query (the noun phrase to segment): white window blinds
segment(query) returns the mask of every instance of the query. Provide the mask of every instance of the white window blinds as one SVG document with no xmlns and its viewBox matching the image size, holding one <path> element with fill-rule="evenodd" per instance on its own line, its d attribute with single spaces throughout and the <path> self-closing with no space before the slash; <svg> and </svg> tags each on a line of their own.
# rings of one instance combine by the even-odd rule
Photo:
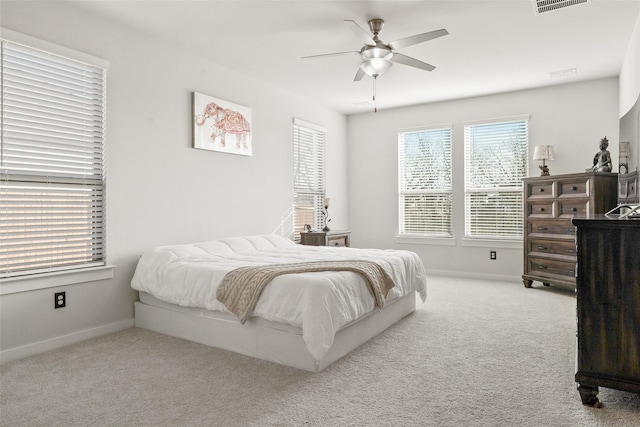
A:
<svg viewBox="0 0 640 427">
<path fill-rule="evenodd" d="M 305 224 L 309 224 L 314 229 L 322 229 L 323 225 L 322 211 L 325 194 L 325 129 L 321 127 L 298 119 L 294 119 L 293 129 L 294 163 L 294 207 L 293 211 L 294 225 L 294 239 L 299 240 L 301 232 L 304 228 Z"/>
<path fill-rule="evenodd" d="M 465 236 L 470 237 L 503 238 L 523 238 L 522 178 L 526 177 L 527 171 L 528 136 L 528 118 L 520 118 L 506 121 L 465 125 Z"/>
<path fill-rule="evenodd" d="M 29 274 L 104 264 L 104 181 L 103 158 L 105 95 L 105 69 L 7 41 L 2 39 L 2 114 L 0 156 L 0 277 Z"/>
<path fill-rule="evenodd" d="M 399 194 L 399 233 L 407 235 L 452 236 L 452 153 L 451 126 L 446 127 L 398 132 Z"/>
</svg>

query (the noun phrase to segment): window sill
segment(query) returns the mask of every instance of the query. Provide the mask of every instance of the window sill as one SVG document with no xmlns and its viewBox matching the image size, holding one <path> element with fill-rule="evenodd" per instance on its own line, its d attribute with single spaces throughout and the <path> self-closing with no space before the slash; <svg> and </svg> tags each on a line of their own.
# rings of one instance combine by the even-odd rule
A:
<svg viewBox="0 0 640 427">
<path fill-rule="evenodd" d="M 469 247 L 482 247 L 493 248 L 516 249 L 523 249 L 523 240 L 504 240 L 498 239 L 466 238 L 461 239 L 462 246 Z"/>
<path fill-rule="evenodd" d="M 456 246 L 456 239 L 452 237 L 434 237 L 420 236 L 398 235 L 396 238 L 396 243 L 407 244 L 431 245 L 440 246 Z"/>
<path fill-rule="evenodd" d="M 13 277 L 0 279 L 0 295 L 4 295 L 54 287 L 65 286 L 80 283 L 104 280 L 113 278 L 115 266 L 109 265 L 106 266 L 64 271 L 27 276 Z"/>
</svg>

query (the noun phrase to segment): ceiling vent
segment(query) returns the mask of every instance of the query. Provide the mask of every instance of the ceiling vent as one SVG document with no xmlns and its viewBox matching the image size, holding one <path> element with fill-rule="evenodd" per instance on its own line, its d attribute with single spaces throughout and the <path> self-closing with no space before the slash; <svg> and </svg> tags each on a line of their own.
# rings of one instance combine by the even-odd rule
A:
<svg viewBox="0 0 640 427">
<path fill-rule="evenodd" d="M 534 5 L 534 9 L 537 14 L 556 10 L 580 4 L 585 3 L 591 2 L 591 0 L 533 0 Z"/>
<path fill-rule="evenodd" d="M 573 68 L 569 69 L 558 71 L 551 72 L 547 73 L 547 77 L 550 79 L 564 78 L 573 77 L 577 75 L 577 70 L 576 68 Z"/>
</svg>

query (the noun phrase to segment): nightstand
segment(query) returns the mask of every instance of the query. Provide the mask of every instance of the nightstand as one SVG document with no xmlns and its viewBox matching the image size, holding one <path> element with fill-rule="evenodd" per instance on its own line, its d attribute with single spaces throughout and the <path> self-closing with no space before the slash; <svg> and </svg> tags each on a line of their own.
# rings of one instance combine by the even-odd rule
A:
<svg viewBox="0 0 640 427">
<path fill-rule="evenodd" d="M 301 245 L 319 246 L 346 247 L 350 247 L 350 231 L 346 231 L 330 231 L 326 232 L 322 231 L 308 232 L 301 232 Z"/>
</svg>

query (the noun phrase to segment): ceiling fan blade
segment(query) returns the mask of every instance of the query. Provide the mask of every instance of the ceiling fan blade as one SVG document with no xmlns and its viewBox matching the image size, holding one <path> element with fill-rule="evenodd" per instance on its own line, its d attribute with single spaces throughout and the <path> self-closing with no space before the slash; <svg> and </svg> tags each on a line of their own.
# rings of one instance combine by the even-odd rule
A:
<svg viewBox="0 0 640 427">
<path fill-rule="evenodd" d="M 358 70 L 354 78 L 354 81 L 359 81 L 364 77 L 365 73 L 359 66 L 358 69 Z"/>
<path fill-rule="evenodd" d="M 343 20 L 349 27 L 352 31 L 361 41 L 367 45 L 374 46 L 376 45 L 376 43 L 368 32 L 358 25 L 355 21 L 351 20 Z"/>
<path fill-rule="evenodd" d="M 424 42 L 440 37 L 444 36 L 449 34 L 446 29 L 442 29 L 433 31 L 412 36 L 393 41 L 387 44 L 388 46 L 395 50 L 400 49 L 420 43 Z"/>
<path fill-rule="evenodd" d="M 408 56 L 401 54 L 395 51 L 392 58 L 392 62 L 394 62 L 413 67 L 421 69 L 427 71 L 431 71 L 435 69 L 435 66 L 429 64 Z"/>
<path fill-rule="evenodd" d="M 309 59 L 325 57 L 338 56 L 347 55 L 358 54 L 361 52 L 357 51 L 347 51 L 345 52 L 340 52 L 324 54 L 314 55 L 301 57 L 301 59 Z"/>
</svg>

